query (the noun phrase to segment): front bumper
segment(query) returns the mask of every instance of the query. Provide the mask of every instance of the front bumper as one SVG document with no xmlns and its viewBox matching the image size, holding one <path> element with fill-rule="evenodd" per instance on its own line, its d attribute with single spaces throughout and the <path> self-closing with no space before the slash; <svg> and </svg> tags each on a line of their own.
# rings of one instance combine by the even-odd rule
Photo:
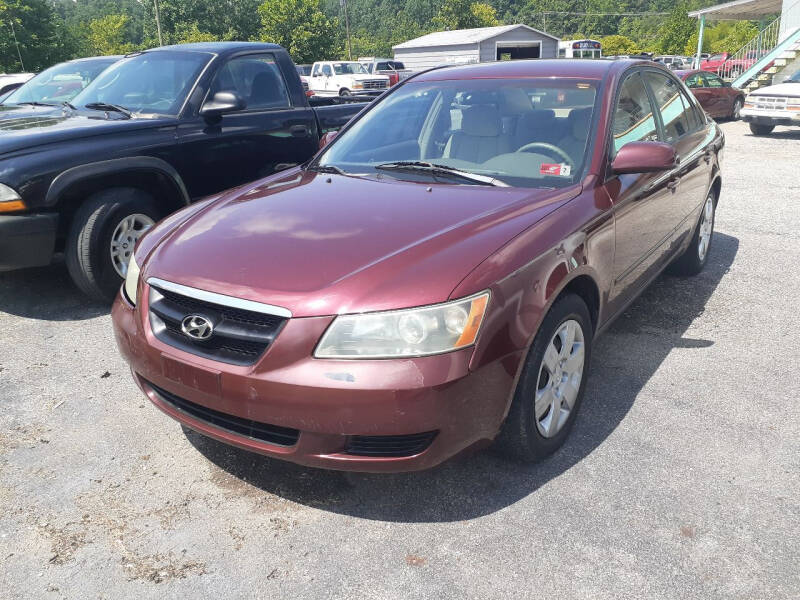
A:
<svg viewBox="0 0 800 600">
<path fill-rule="evenodd" d="M 190 428 L 225 443 L 304 465 L 331 469 L 376 472 L 409 471 L 429 468 L 475 444 L 493 438 L 501 425 L 513 387 L 515 372 L 510 363 L 518 363 L 520 356 L 507 356 L 472 373 L 468 367 L 473 348 L 436 356 L 390 360 L 335 360 L 311 358 L 314 347 L 333 317 L 291 318 L 264 355 L 252 366 L 233 366 L 200 357 L 166 345 L 153 335 L 143 314 L 147 310 L 145 298 L 140 309 L 135 309 L 120 295 L 113 306 L 112 313 L 116 341 L 140 388 L 158 408 Z M 367 440 L 366 445 L 374 444 L 374 436 L 400 436 L 389 441 L 435 432 L 430 443 L 413 454 L 400 456 L 367 456 L 355 453 L 353 440 Z M 267 428 L 289 429 L 297 432 L 295 443 L 271 443 L 242 428 L 248 424 L 260 430 Z"/>
<path fill-rule="evenodd" d="M 744 108 L 740 113 L 741 117 L 745 122 L 766 125 L 800 126 L 800 111 L 770 110 L 761 110 Z"/>
<path fill-rule="evenodd" d="M 57 214 L 34 214 L 30 215 L 0 215 L 0 271 L 6 271 L 29 267 L 45 266 L 52 260 L 56 237 L 58 218 Z"/>
</svg>

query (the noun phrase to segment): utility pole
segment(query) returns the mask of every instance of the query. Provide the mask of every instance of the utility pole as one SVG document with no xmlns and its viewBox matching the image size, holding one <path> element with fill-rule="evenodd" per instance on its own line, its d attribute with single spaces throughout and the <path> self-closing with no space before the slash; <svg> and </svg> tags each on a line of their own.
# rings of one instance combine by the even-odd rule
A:
<svg viewBox="0 0 800 600">
<path fill-rule="evenodd" d="M 346 0 L 340 0 L 340 5 L 343 9 L 345 18 L 346 31 L 347 45 L 347 52 L 348 60 L 352 60 L 351 47 L 351 43 L 349 25 L 349 20 L 348 16 Z"/>
<path fill-rule="evenodd" d="M 8 19 L 11 26 L 12 34 L 18 54 L 19 60 L 21 67 L 22 72 L 26 71 L 25 70 L 24 63 L 22 58 L 19 44 L 15 34 L 14 23 L 13 19 Z"/>
<path fill-rule="evenodd" d="M 161 32 L 160 18 L 158 0 L 154 0 L 155 14 L 155 18 L 157 27 L 157 31 L 159 46 L 163 46 L 162 31 Z"/>
</svg>

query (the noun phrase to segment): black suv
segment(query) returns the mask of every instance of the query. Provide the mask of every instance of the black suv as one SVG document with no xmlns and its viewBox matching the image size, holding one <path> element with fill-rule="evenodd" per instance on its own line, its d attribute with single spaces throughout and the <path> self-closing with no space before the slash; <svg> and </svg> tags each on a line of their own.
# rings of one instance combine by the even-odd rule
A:
<svg viewBox="0 0 800 600">
<path fill-rule="evenodd" d="M 80 289 L 94 298 L 112 300 L 126 272 L 128 260 L 137 239 L 160 218 L 197 199 L 307 161 L 318 150 L 321 136 L 342 126 L 365 105 L 354 102 L 312 100 L 314 107 L 309 104 L 292 60 L 283 48 L 274 44 L 232 42 L 190 44 L 159 48 L 129 55 L 105 71 L 59 112 L 0 120 L 0 271 L 49 264 L 55 252 L 63 252 L 71 276 Z"/>
</svg>

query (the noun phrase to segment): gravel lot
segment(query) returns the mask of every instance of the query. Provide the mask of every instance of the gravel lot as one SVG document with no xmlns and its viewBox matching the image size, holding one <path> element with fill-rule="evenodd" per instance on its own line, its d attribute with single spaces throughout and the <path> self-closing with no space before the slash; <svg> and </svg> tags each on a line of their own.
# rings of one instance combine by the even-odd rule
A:
<svg viewBox="0 0 800 600">
<path fill-rule="evenodd" d="M 113 341 L 107 308 L 88 304 L 72 287 L 62 266 L 0 275 L 0 598 L 443 598 L 717 598 L 768 599 L 797 598 L 800 587 L 800 355 L 798 322 L 800 221 L 800 131 L 781 128 L 770 138 L 753 138 L 744 123 L 726 123 L 727 147 L 716 233 L 707 270 L 695 279 L 660 278 L 597 343 L 586 400 L 570 441 L 555 457 L 534 467 L 510 463 L 490 451 L 471 454 L 424 473 L 386 476 L 336 473 L 303 468 L 234 450 L 186 431 L 152 406 L 135 387 Z"/>
</svg>

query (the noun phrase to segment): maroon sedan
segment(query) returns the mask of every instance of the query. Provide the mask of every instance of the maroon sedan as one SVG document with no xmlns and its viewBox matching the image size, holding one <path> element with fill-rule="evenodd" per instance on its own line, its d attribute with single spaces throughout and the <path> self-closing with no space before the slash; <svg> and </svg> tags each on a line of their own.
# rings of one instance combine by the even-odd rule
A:
<svg viewBox="0 0 800 600">
<path fill-rule="evenodd" d="M 738 88 L 733 87 L 716 75 L 702 70 L 687 70 L 685 71 L 676 71 L 675 74 L 682 79 L 695 96 L 705 111 L 714 118 L 739 119 L 741 110 L 744 104 L 745 92 Z"/>
<path fill-rule="evenodd" d="M 365 471 L 398 471 L 428 468 L 469 447 L 495 439 L 508 453 L 528 461 L 556 451 L 570 432 L 583 398 L 594 338 L 668 265 L 685 274 L 697 274 L 707 262 L 721 183 L 718 159 L 724 136 L 667 68 L 639 61 L 532 60 L 440 68 L 409 78 L 366 109 L 310 162 L 196 204 L 164 220 L 140 240 L 112 314 L 116 339 L 139 387 L 159 409 L 192 429 L 227 443 L 305 465 Z"/>
</svg>

